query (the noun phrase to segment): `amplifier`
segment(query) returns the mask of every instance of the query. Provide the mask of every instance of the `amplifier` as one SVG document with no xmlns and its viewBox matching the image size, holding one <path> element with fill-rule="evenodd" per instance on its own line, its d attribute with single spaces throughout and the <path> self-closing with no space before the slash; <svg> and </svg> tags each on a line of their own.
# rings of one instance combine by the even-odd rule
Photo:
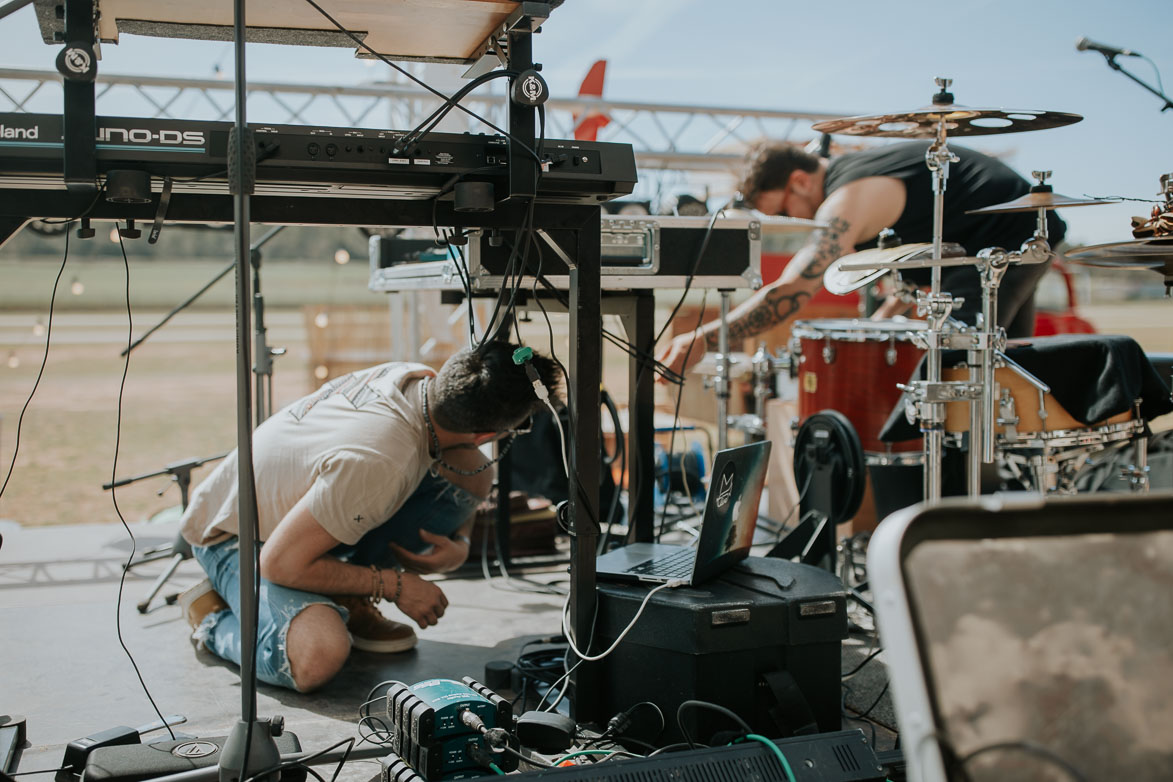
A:
<svg viewBox="0 0 1173 782">
<path fill-rule="evenodd" d="M 732 710 L 759 734 L 774 736 L 836 730 L 841 726 L 841 642 L 847 635 L 846 594 L 839 578 L 826 570 L 775 558 L 750 557 L 711 582 L 657 593 L 618 647 L 595 666 L 601 683 L 601 711 L 613 715 L 643 700 L 655 702 L 668 718 L 663 741 L 683 741 L 676 719 L 677 708 L 685 700 L 704 700 Z M 649 585 L 603 582 L 598 583 L 597 643 L 600 649 L 609 647 L 632 619 L 650 589 Z M 682 715 L 689 734 L 700 742 L 731 726 L 728 719 L 705 709 L 692 709 Z"/>
<path fill-rule="evenodd" d="M 601 219 L 601 288 L 615 290 L 685 287 L 691 277 L 695 287 L 729 289 L 756 289 L 763 284 L 760 271 L 762 223 L 758 218 L 741 215 L 719 217 L 714 223 L 711 217 L 660 216 L 634 217 L 604 215 Z M 427 290 L 464 290 L 455 260 L 397 263 L 376 249 L 382 245 L 372 239 L 370 289 L 376 291 Z M 508 269 L 514 235 L 508 231 L 500 242 L 486 231 L 470 232 L 466 255 L 472 293 L 499 291 Z M 531 288 L 540 263 L 541 275 L 554 287 L 565 290 L 569 288 L 569 270 L 575 261 L 539 230 L 540 251 L 531 245 L 523 287 Z"/>
</svg>

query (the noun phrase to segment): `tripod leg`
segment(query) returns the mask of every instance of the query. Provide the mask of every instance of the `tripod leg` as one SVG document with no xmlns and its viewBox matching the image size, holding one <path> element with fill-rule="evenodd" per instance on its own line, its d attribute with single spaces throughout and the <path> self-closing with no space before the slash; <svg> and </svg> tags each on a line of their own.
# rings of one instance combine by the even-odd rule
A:
<svg viewBox="0 0 1173 782">
<path fill-rule="evenodd" d="M 149 607 L 150 603 L 162 588 L 165 583 L 173 574 L 181 562 L 188 558 L 181 553 L 176 553 L 172 557 L 167 567 L 159 576 L 156 580 L 147 596 L 141 601 L 137 605 L 138 612 L 142 614 L 146 613 Z"/>
</svg>

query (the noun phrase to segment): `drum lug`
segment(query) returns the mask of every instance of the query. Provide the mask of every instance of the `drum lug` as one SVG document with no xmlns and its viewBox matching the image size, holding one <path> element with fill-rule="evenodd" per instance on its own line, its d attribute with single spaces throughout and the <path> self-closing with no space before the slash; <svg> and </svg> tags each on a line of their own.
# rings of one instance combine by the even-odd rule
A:
<svg viewBox="0 0 1173 782">
<path fill-rule="evenodd" d="M 899 357 L 895 345 L 895 339 L 890 337 L 887 350 L 885 352 L 885 361 L 888 366 L 894 366 Z"/>
<path fill-rule="evenodd" d="M 822 352 L 822 357 L 825 364 L 830 365 L 834 363 L 836 358 L 836 350 L 829 338 L 824 341 L 825 343 Z"/>
<path fill-rule="evenodd" d="M 1017 438 L 1016 424 L 1020 421 L 1016 414 L 1015 401 L 1009 388 L 1002 388 L 999 403 L 999 416 L 997 420 L 997 424 L 1004 427 L 1006 437 L 1012 440 Z"/>
</svg>

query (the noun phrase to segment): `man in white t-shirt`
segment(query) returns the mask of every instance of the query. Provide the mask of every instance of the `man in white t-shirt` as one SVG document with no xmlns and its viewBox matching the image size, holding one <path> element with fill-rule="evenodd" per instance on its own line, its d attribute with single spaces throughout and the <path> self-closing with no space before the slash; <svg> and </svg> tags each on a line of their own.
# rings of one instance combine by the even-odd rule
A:
<svg viewBox="0 0 1173 782">
<path fill-rule="evenodd" d="M 257 678 L 262 681 L 307 692 L 321 686 L 338 673 L 352 648 L 395 653 L 414 647 L 416 640 L 412 627 L 386 619 L 376 607 L 382 599 L 393 603 L 422 629 L 437 623 L 448 602 L 439 586 L 419 574 L 451 571 L 466 561 L 474 509 L 491 491 L 494 464 L 477 447 L 491 440 L 515 434 L 544 403 L 532 378 L 553 392 L 561 380 L 556 362 L 514 345 L 493 341 L 478 351 L 464 350 L 451 357 L 437 373 L 421 364 L 388 363 L 340 377 L 268 418 L 253 434 L 253 455 L 258 512 L 261 585 L 257 639 Z M 234 451 L 196 489 L 182 520 L 182 532 L 210 579 L 182 594 L 180 602 L 199 642 L 221 658 L 240 663 L 238 497 L 237 459 Z"/>
</svg>

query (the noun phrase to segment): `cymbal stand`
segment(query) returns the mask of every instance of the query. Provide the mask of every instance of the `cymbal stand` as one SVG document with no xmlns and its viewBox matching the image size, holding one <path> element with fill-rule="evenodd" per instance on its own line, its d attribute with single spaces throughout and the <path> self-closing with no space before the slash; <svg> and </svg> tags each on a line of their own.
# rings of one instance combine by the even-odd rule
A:
<svg viewBox="0 0 1173 782">
<path fill-rule="evenodd" d="M 929 296 L 918 296 L 917 313 L 926 317 L 930 325 L 927 333 L 926 358 L 927 374 L 923 397 L 924 404 L 920 405 L 921 427 L 924 434 L 926 461 L 924 473 L 924 494 L 927 501 L 939 500 L 941 496 L 945 409 L 943 400 L 938 392 L 945 388 L 941 383 L 942 360 L 941 355 L 944 326 L 955 303 L 954 298 L 941 292 L 941 267 L 934 265 L 931 269 L 931 283 Z M 933 258 L 942 258 L 944 207 L 944 197 L 951 163 L 960 161 L 958 157 L 948 150 L 945 116 L 938 119 L 935 142 L 926 150 L 926 163 L 933 176 Z M 933 97 L 933 104 L 949 105 L 953 103 L 953 96 L 947 91 L 952 80 L 938 77 L 935 82 L 940 90 Z"/>
<path fill-rule="evenodd" d="M 728 317 L 731 290 L 723 289 L 718 291 L 720 296 L 720 315 L 718 335 L 718 351 L 715 364 L 716 373 L 714 383 L 717 399 L 717 442 L 719 451 L 728 448 L 728 405 L 730 397 L 730 385 L 729 381 L 731 364 L 729 352 Z"/>
<path fill-rule="evenodd" d="M 147 613 L 151 602 L 183 561 L 191 558 L 192 551 L 190 546 L 177 530 L 174 540 L 169 544 L 144 551 L 140 557 L 125 566 L 125 570 L 170 556 L 169 564 L 157 578 L 146 597 L 137 604 L 138 613 Z M 226 453 L 211 457 L 183 460 L 167 465 L 164 469 L 103 484 L 103 490 L 109 490 L 157 476 L 168 475 L 179 486 L 181 505 L 181 509 L 187 509 L 192 470 L 212 461 L 223 459 Z M 166 599 L 167 604 L 173 604 L 177 595 L 169 595 Z M 156 492 L 161 496 L 166 488 Z"/>
</svg>

